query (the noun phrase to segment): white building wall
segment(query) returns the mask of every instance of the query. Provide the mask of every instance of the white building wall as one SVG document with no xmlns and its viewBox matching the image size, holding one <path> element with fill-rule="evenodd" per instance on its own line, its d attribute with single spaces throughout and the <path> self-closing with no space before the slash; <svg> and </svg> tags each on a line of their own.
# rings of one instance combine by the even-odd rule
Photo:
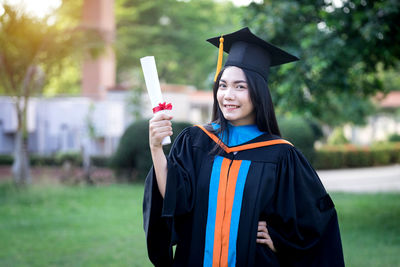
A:
<svg viewBox="0 0 400 267">
<path fill-rule="evenodd" d="M 41 154 L 52 154 L 57 152 L 80 151 L 86 139 L 90 139 L 88 128 L 89 122 L 94 125 L 95 133 L 95 142 L 91 145 L 90 154 L 98 154 L 109 155 L 115 150 L 117 142 L 114 140 L 120 138 L 125 129 L 126 121 L 125 112 L 126 104 L 124 101 L 112 100 L 94 101 L 84 97 L 76 97 L 64 98 L 32 98 L 29 103 L 28 116 L 28 128 L 30 133 L 30 148 L 31 152 Z M 10 138 L 6 138 L 14 135 L 17 129 L 16 118 L 12 103 L 12 99 L 8 97 L 0 97 L 0 121 L 2 122 L 0 143 L 1 153 L 12 153 L 12 149 L 13 145 L 6 145 L 5 142 L 10 143 Z"/>
<path fill-rule="evenodd" d="M 344 128 L 344 133 L 346 138 L 351 141 L 351 143 L 362 145 L 368 145 L 374 142 L 383 141 L 387 140 L 388 136 L 395 133 L 400 134 L 400 119 L 399 115 L 382 114 L 378 114 L 369 118 L 366 126 L 360 127 L 361 126 L 346 125 Z"/>
<path fill-rule="evenodd" d="M 29 104 L 28 117 L 30 134 L 29 139 L 29 146 L 31 153 L 49 155 L 60 152 L 79 152 L 84 146 L 93 155 L 110 155 L 116 150 L 120 138 L 126 129 L 134 120 L 131 113 L 130 92 L 109 92 L 106 100 L 95 101 L 85 97 L 32 98 Z M 163 92 L 164 101 L 173 105 L 170 113 L 173 117 L 173 121 L 183 121 L 197 124 L 209 121 L 212 103 L 208 101 L 198 101 L 190 96 L 190 92 Z M 11 97 L 0 97 L 0 154 L 9 154 L 13 153 L 13 138 L 17 128 L 17 122 Z M 153 116 L 152 109 L 148 96 L 145 92 L 142 96 L 141 110 L 143 119 L 149 119 Z M 89 136 L 88 126 L 89 122 L 95 127 L 95 139 Z M 142 138 L 148 138 L 147 134 Z"/>
</svg>

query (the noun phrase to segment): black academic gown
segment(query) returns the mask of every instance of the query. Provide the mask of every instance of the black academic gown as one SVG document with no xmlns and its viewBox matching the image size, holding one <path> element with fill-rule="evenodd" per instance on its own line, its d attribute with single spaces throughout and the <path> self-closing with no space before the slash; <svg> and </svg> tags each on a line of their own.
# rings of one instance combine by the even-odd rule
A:
<svg viewBox="0 0 400 267">
<path fill-rule="evenodd" d="M 333 266 L 337 267 L 344 266 L 343 256 L 337 216 L 333 203 L 313 168 L 299 151 L 289 143 L 269 144 L 279 137 L 264 134 L 240 146 L 222 149 L 219 154 L 211 153 L 216 144 L 216 137 L 204 129 L 194 126 L 185 129 L 177 138 L 167 159 L 168 171 L 165 199 L 162 198 L 158 190 L 155 174 L 152 168 L 146 178 L 143 207 L 143 219 L 149 257 L 155 266 L 207 266 L 226 265 L 229 260 L 229 266 Z M 276 254 L 265 245 L 256 243 L 257 227 L 260 220 L 267 221 L 269 233 L 277 250 Z M 227 197 L 232 188 L 234 168 L 235 164 L 241 168 L 236 183 L 236 188 L 240 188 L 239 179 L 243 182 L 241 191 L 235 194 L 233 205 Z M 172 254 L 173 244 L 177 244 L 174 258 Z M 226 219 L 237 217 L 237 224 Z M 222 208 L 223 212 L 218 223 L 218 215 Z M 221 181 L 226 175 L 225 185 Z M 233 207 L 230 211 L 226 210 L 228 206 Z M 240 198 L 239 204 L 234 202 Z"/>
</svg>

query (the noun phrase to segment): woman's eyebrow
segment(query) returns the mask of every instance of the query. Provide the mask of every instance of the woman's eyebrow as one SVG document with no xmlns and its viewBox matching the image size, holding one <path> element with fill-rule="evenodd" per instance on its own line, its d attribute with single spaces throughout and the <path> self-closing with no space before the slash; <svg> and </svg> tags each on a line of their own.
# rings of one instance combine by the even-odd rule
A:
<svg viewBox="0 0 400 267">
<path fill-rule="evenodd" d="M 248 83 L 244 80 L 236 80 L 238 81 L 233 81 L 234 84 L 241 83 Z M 220 82 L 228 83 L 224 80 L 222 78 L 221 80 L 220 78 Z"/>
<path fill-rule="evenodd" d="M 237 83 L 248 83 L 244 80 L 238 80 L 233 82 L 236 84 Z"/>
</svg>

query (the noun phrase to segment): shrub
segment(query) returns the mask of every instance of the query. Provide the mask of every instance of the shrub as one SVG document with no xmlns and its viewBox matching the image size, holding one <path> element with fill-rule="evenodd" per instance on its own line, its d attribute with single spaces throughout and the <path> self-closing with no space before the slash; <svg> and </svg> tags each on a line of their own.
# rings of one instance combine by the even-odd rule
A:
<svg viewBox="0 0 400 267">
<path fill-rule="evenodd" d="M 74 165 L 78 166 L 82 165 L 82 156 L 77 152 L 69 152 L 65 153 L 60 153 L 53 155 L 41 155 L 33 154 L 29 155 L 30 163 L 31 166 L 61 166 L 64 162 L 68 161 Z M 105 167 L 109 166 L 109 157 L 105 156 L 91 156 L 92 165 L 99 167 Z M 0 155 L 0 165 L 12 165 L 13 161 L 13 155 Z"/>
<path fill-rule="evenodd" d="M 110 164 L 110 158 L 106 156 L 91 156 L 91 163 L 93 166 L 102 167 L 108 167 Z"/>
<path fill-rule="evenodd" d="M 390 151 L 391 157 L 391 162 L 394 163 L 399 163 L 400 165 L 400 142 L 394 142 L 396 143 L 392 143 L 392 148 L 394 148 Z"/>
<path fill-rule="evenodd" d="M 375 166 L 383 165 L 387 165 L 391 163 L 390 161 L 391 157 L 389 150 L 390 149 L 382 148 L 380 149 L 371 149 L 372 164 Z"/>
<path fill-rule="evenodd" d="M 322 132 L 316 123 L 307 120 L 299 117 L 295 117 L 293 118 L 289 118 L 281 119 L 279 125 L 281 131 L 282 137 L 291 142 L 296 147 L 311 161 L 312 161 L 315 155 L 314 144 L 322 135 Z"/>
<path fill-rule="evenodd" d="M 31 166 L 59 166 L 60 164 L 58 160 L 57 160 L 55 156 L 49 156 L 32 154 L 29 157 Z"/>
<path fill-rule="evenodd" d="M 139 179 L 144 179 L 152 164 L 151 156 L 149 148 L 148 131 L 148 120 L 141 120 L 135 122 L 128 127 L 121 138 L 116 152 L 112 157 L 110 162 L 111 166 L 117 173 L 117 179 L 132 181 Z M 183 129 L 192 125 L 184 122 L 173 122 L 173 130 L 174 134 L 171 139 L 174 140 Z M 171 146 L 172 145 L 170 145 L 164 147 L 165 154 L 169 153 Z"/>
<path fill-rule="evenodd" d="M 13 163 L 13 156 L 11 155 L 0 155 L 0 166 L 3 165 L 12 165 Z"/>
<path fill-rule="evenodd" d="M 370 149 L 367 147 L 359 147 L 354 145 L 348 144 L 343 146 L 342 147 L 344 158 L 343 167 L 362 167 L 371 166 L 372 163 Z"/>
<path fill-rule="evenodd" d="M 344 133 L 343 128 L 335 128 L 332 133 L 329 137 L 328 140 L 328 144 L 333 145 L 337 145 L 348 144 L 349 142 L 349 140 L 345 137 Z"/>
<path fill-rule="evenodd" d="M 343 151 L 337 150 L 321 149 L 316 151 L 313 162 L 312 164 L 314 168 L 319 169 L 331 169 L 342 168 L 344 165 L 345 159 Z"/>
<path fill-rule="evenodd" d="M 77 166 L 83 165 L 82 164 L 82 157 L 81 153 L 77 152 L 60 152 L 55 155 L 56 162 L 61 165 L 65 162 L 69 162 L 74 165 Z"/>
<path fill-rule="evenodd" d="M 352 145 L 330 146 L 325 146 L 317 150 L 313 165 L 317 169 L 329 169 L 353 167 L 379 166 L 383 165 L 396 164 L 400 163 L 400 142 L 395 143 L 391 142 L 389 143 L 383 143 L 375 144 L 370 147 L 363 147 Z"/>
<path fill-rule="evenodd" d="M 393 134 L 389 136 L 388 139 L 389 142 L 400 142 L 400 134 Z"/>
<path fill-rule="evenodd" d="M 79 152 L 60 152 L 54 155 L 43 155 L 31 154 L 30 157 L 30 162 L 31 166 L 61 166 L 64 162 L 68 162 L 67 161 L 76 166 L 78 166 L 82 165 L 82 157 Z"/>
</svg>

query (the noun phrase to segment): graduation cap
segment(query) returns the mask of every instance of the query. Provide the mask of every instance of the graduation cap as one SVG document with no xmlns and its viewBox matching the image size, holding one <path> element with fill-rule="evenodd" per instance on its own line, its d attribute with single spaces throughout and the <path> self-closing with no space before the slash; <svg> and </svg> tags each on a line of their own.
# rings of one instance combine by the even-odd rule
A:
<svg viewBox="0 0 400 267">
<path fill-rule="evenodd" d="M 268 80 L 269 68 L 275 66 L 299 60 L 300 59 L 267 42 L 261 39 L 252 33 L 248 27 L 246 27 L 238 31 L 219 37 L 210 38 L 207 41 L 219 48 L 219 52 L 217 70 L 214 80 L 215 82 L 222 65 L 222 57 L 223 51 L 227 52 L 229 55 L 227 60 L 224 66 L 235 66 L 254 71 L 258 73 Z"/>
</svg>

